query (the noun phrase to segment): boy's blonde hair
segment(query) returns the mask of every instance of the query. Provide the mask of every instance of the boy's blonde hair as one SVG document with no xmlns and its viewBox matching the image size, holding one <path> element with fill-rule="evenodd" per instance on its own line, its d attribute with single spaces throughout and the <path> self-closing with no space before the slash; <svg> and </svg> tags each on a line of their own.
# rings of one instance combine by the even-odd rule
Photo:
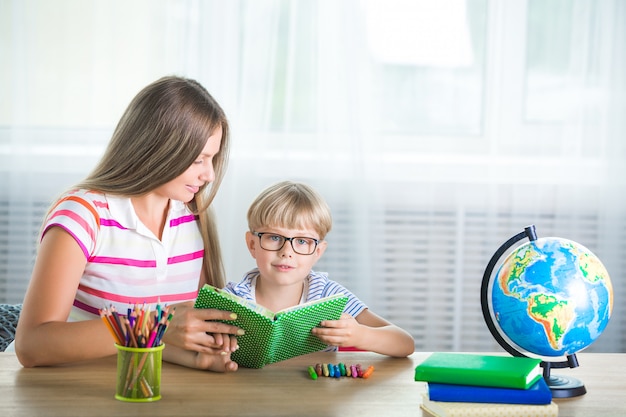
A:
<svg viewBox="0 0 626 417">
<path fill-rule="evenodd" d="M 263 227 L 279 227 L 291 229 L 311 229 L 317 231 L 320 241 L 324 239 L 332 227 L 332 218 L 330 209 L 321 195 L 308 185 L 291 181 L 283 181 L 270 186 L 260 193 L 250 206 L 247 215 L 248 225 L 251 232 Z"/>
</svg>

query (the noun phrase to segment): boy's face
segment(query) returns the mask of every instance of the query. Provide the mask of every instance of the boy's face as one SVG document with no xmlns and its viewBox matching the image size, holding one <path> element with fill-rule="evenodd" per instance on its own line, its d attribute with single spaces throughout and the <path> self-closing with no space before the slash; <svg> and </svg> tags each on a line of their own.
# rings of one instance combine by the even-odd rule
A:
<svg viewBox="0 0 626 417">
<path fill-rule="evenodd" d="M 326 241 L 320 241 L 312 254 L 308 255 L 299 254 L 294 251 L 291 241 L 285 241 L 281 249 L 274 251 L 261 248 L 261 239 L 257 236 L 248 231 L 246 235 L 247 246 L 259 269 L 261 277 L 266 283 L 275 285 L 284 286 L 297 285 L 301 286 L 303 281 L 308 275 L 316 262 L 320 259 L 325 250 L 327 245 Z M 266 238 L 271 234 L 274 234 L 289 238 L 296 237 L 319 239 L 319 235 L 313 229 L 289 229 L 273 227 L 269 228 L 262 228 L 254 232 L 267 233 Z"/>
</svg>

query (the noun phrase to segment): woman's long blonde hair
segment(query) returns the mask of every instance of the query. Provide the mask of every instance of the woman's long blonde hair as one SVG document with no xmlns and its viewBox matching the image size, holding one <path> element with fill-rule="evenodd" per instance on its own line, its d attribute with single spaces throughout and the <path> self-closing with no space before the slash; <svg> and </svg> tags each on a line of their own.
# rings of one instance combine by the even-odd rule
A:
<svg viewBox="0 0 626 417">
<path fill-rule="evenodd" d="M 175 76 L 166 76 L 147 86 L 136 95 L 127 108 L 117 126 L 102 158 L 91 173 L 75 187 L 130 197 L 143 195 L 181 175 L 191 165 L 201 152 L 212 133 L 221 125 L 222 135 L 220 151 L 213 158 L 215 180 L 209 184 L 205 184 L 187 205 L 200 218 L 200 229 L 204 244 L 204 272 L 208 283 L 221 288 L 225 285 L 225 276 L 215 217 L 211 205 L 225 174 L 229 151 L 229 126 L 224 112 L 218 103 L 201 84 L 194 80 Z"/>
</svg>

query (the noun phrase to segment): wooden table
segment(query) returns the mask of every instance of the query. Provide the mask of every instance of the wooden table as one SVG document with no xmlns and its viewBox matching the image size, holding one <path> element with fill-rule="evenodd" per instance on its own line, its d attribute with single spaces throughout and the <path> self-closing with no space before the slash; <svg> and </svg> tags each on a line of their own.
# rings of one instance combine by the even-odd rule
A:
<svg viewBox="0 0 626 417">
<path fill-rule="evenodd" d="M 138 404 L 121 402 L 114 399 L 116 365 L 115 356 L 96 361 L 57 367 L 26 369 L 21 367 L 14 354 L 2 352 L 0 356 L 0 416 L 109 416 L 304 416 L 427 416 L 419 408 L 421 392 L 425 392 L 425 383 L 413 381 L 414 367 L 428 356 L 428 352 L 416 353 L 405 359 L 394 359 L 371 353 L 360 352 L 316 353 L 267 366 L 262 369 L 241 369 L 236 373 L 222 374 L 193 370 L 164 362 L 162 373 L 162 399 L 158 402 Z M 580 368 L 560 370 L 554 373 L 577 377 L 585 383 L 587 394 L 576 398 L 555 400 L 559 406 L 559 416 L 626 416 L 626 354 L 602 354 L 582 353 L 578 355 Z M 374 365 L 375 371 L 369 379 L 331 378 L 310 379 L 306 368 L 319 362 Z"/>
</svg>

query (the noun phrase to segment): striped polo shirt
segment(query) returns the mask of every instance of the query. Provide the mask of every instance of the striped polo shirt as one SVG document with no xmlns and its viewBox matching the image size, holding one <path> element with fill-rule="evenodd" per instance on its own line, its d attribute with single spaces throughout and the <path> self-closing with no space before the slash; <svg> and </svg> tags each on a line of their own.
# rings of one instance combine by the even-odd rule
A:
<svg viewBox="0 0 626 417">
<path fill-rule="evenodd" d="M 120 312 L 125 313 L 130 306 L 137 304 L 170 304 L 196 299 L 204 252 L 197 216 L 191 213 L 183 202 L 171 200 L 161 241 L 139 220 L 129 198 L 78 189 L 64 195 L 51 210 L 43 229 L 43 233 L 55 226 L 61 227 L 73 237 L 84 253 L 87 263 L 79 284 L 68 321 L 78 321 L 98 317 L 98 309 L 114 306 Z"/>
</svg>

